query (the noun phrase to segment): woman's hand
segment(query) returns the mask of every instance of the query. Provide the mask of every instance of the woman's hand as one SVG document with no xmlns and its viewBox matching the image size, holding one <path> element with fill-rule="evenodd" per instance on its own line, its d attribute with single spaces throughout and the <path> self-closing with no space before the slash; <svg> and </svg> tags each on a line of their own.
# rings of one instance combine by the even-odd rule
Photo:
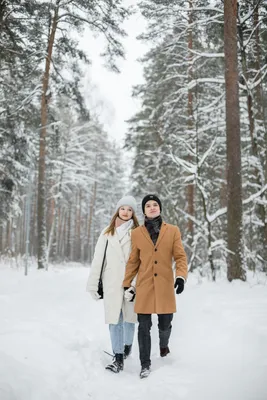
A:
<svg viewBox="0 0 267 400">
<path fill-rule="evenodd" d="M 129 302 L 133 302 L 134 298 L 135 298 L 136 292 L 135 287 L 132 286 L 128 288 L 126 287 L 124 287 L 124 296 L 125 300 Z"/>
<path fill-rule="evenodd" d="M 99 292 L 90 290 L 89 292 L 94 300 L 96 300 L 96 301 L 101 299 L 101 296 L 97 293 Z"/>
</svg>

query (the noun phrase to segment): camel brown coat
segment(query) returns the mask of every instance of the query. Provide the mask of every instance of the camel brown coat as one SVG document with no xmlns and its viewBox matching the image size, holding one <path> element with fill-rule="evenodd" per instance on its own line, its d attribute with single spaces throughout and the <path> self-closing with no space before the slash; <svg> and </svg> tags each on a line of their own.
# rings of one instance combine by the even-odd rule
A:
<svg viewBox="0 0 267 400">
<path fill-rule="evenodd" d="M 175 276 L 183 277 L 186 281 L 187 275 L 187 264 L 186 255 L 182 244 L 180 231 L 177 226 L 163 222 L 160 231 L 156 244 L 153 243 L 145 226 L 143 225 L 132 231 L 132 250 L 128 261 L 126 267 L 125 277 L 123 283 L 123 287 L 130 287 L 132 279 L 137 275 L 135 312 L 142 314 L 167 314 L 176 312 L 176 302 L 174 288 L 174 275 L 172 266 L 173 258 L 175 262 Z"/>
</svg>

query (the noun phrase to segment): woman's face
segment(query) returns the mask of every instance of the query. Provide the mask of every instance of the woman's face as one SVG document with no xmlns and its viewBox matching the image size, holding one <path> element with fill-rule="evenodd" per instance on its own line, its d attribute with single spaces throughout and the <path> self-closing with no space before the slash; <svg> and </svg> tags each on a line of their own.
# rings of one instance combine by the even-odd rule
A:
<svg viewBox="0 0 267 400">
<path fill-rule="evenodd" d="M 144 208 L 145 215 L 149 218 L 154 218 L 160 215 L 160 208 L 159 204 L 155 201 L 153 200 L 149 200 L 145 205 L 145 210 Z"/>
<path fill-rule="evenodd" d="M 119 217 L 123 220 L 127 221 L 131 219 L 133 215 L 133 211 L 131 207 L 127 206 L 121 206 L 119 209 Z"/>
</svg>

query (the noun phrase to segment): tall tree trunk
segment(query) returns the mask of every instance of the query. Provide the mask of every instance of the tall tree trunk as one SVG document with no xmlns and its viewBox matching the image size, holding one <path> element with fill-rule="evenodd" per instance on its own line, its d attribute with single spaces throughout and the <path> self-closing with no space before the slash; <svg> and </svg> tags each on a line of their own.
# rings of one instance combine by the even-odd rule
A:
<svg viewBox="0 0 267 400">
<path fill-rule="evenodd" d="M 12 252 L 12 227 L 13 221 L 11 217 L 9 217 L 7 222 L 6 235 L 6 242 L 5 249 L 8 253 L 11 252 Z"/>
<path fill-rule="evenodd" d="M 47 243 L 52 233 L 51 230 L 53 226 L 54 222 L 55 214 L 55 207 L 56 207 L 55 203 L 55 199 L 53 195 L 52 191 L 49 192 L 51 197 L 47 203 L 46 225 L 47 227 Z M 53 183 L 54 185 L 54 182 Z M 52 184 L 51 185 L 52 187 Z"/>
<path fill-rule="evenodd" d="M 259 23 L 259 2 L 258 0 L 254 0 L 253 26 L 255 31 L 254 49 L 255 53 L 255 57 L 254 61 L 255 65 L 255 71 L 261 72 L 260 71 L 261 68 L 260 63 L 260 44 Z M 257 106 L 255 109 L 255 115 L 256 119 L 262 121 L 264 124 L 264 119 L 263 110 L 264 108 L 262 94 L 262 84 L 258 84 L 256 88 L 256 100 Z"/>
<path fill-rule="evenodd" d="M 192 55 L 193 43 L 193 35 L 192 31 L 193 15 L 192 11 L 193 5 L 193 0 L 189 0 L 189 6 L 188 31 L 188 85 L 193 79 Z M 188 102 L 187 106 L 188 114 L 188 132 L 192 133 L 193 129 L 193 94 L 192 89 L 188 88 Z M 192 216 L 194 216 L 194 183 L 187 185 L 187 213 Z M 192 219 L 188 218 L 187 223 L 187 230 L 190 238 L 188 243 L 190 247 L 192 245 L 194 232 L 194 227 Z M 189 162 L 192 162 L 192 156 L 189 156 Z"/>
<path fill-rule="evenodd" d="M 240 115 L 239 104 L 238 71 L 237 46 L 237 0 L 224 0 L 224 41 L 225 63 L 226 102 L 226 126 L 227 158 L 227 225 L 228 247 L 229 251 L 227 261 L 228 265 L 227 274 L 228 280 L 238 279 L 245 280 L 246 276 L 243 266 L 242 247 L 242 193 L 241 170 L 241 154 L 240 131 Z"/>
<path fill-rule="evenodd" d="M 21 255 L 25 254 L 25 245 L 26 237 L 25 239 L 26 227 L 26 204 L 27 206 L 26 196 L 25 199 L 23 201 L 23 214 L 21 218 L 19 219 L 20 221 L 19 227 L 20 231 L 20 237 L 19 235 L 20 243 L 20 253 Z"/>
<path fill-rule="evenodd" d="M 4 17 L 8 14 L 7 11 L 7 1 L 5 0 L 0 0 L 0 28 L 1 35 L 2 37 L 3 26 L 4 28 L 3 20 L 4 22 Z"/>
<path fill-rule="evenodd" d="M 48 266 L 49 259 L 55 260 L 56 252 L 57 235 L 58 219 L 58 201 L 57 199 L 56 201 L 54 197 L 51 197 L 48 207 L 49 207 L 47 215 L 47 222 L 48 232 L 49 232 L 47 236 L 47 264 Z M 53 196 L 52 190 L 51 192 L 51 196 Z"/>
<path fill-rule="evenodd" d="M 41 123 L 39 147 L 39 157 L 38 180 L 38 218 L 37 222 L 38 226 L 38 269 L 45 268 L 46 260 L 46 247 L 47 245 L 46 234 L 45 197 L 45 170 L 46 148 L 47 120 L 47 93 L 49 86 L 49 81 L 51 62 L 52 53 L 58 21 L 58 13 L 59 1 L 57 1 L 57 5 L 55 9 L 52 25 L 48 40 L 48 46 L 42 85 L 41 108 Z"/>
<path fill-rule="evenodd" d="M 60 251 L 61 256 L 65 261 L 65 255 L 66 255 L 65 251 L 66 247 L 67 227 L 68 221 L 68 210 L 65 210 L 64 208 L 64 218 L 63 231 L 61 240 Z"/>
<path fill-rule="evenodd" d="M 63 246 L 65 234 L 64 235 L 65 229 L 65 209 L 64 207 L 60 207 L 59 212 L 59 218 L 58 231 L 57 238 L 58 236 L 57 243 L 57 248 L 56 253 L 58 258 L 62 259 L 63 255 L 63 251 L 62 251 L 64 246 Z"/>
<path fill-rule="evenodd" d="M 20 250 L 20 240 L 21 234 L 23 231 L 23 217 L 22 215 L 18 217 L 16 221 L 16 228 L 14 234 L 14 246 L 15 256 L 17 257 L 22 254 Z"/>
<path fill-rule="evenodd" d="M 261 126 L 263 130 L 263 145 L 265 149 L 264 155 L 260 157 L 261 162 L 264 168 L 264 172 L 265 182 L 267 181 L 267 131 L 266 110 L 264 106 L 264 97 L 263 93 L 262 81 L 256 86 L 256 100 L 255 115 L 256 119 Z M 260 48 L 260 41 L 259 18 L 259 0 L 254 0 L 254 6 L 253 23 L 255 31 L 255 70 L 259 72 L 259 77 L 261 77 Z M 265 259 L 265 263 L 264 270 L 267 271 L 266 263 L 267 261 L 267 213 L 265 205 L 261 205 L 260 211 L 262 219 L 264 223 L 263 230 L 263 235 L 264 239 L 263 244 L 263 251 L 264 249 L 263 258 Z M 261 197 L 264 200 L 266 200 L 266 196 L 264 192 Z"/>
<path fill-rule="evenodd" d="M 72 207 L 72 203 L 69 204 L 68 217 L 67 231 L 66 240 L 66 246 L 65 248 L 66 250 L 65 255 L 66 253 L 66 257 L 69 261 L 71 258 L 71 229 L 72 225 L 71 223 Z"/>
<path fill-rule="evenodd" d="M 87 242 L 85 252 L 85 262 L 88 262 L 92 260 L 89 260 L 90 253 L 89 248 L 90 248 L 91 234 L 92 224 L 94 211 L 96 199 L 97 189 L 97 183 L 95 180 L 93 187 L 93 192 L 91 196 L 90 203 L 90 205 L 88 214 L 88 218 L 87 237 Z"/>
<path fill-rule="evenodd" d="M 81 261 L 81 215 L 82 197 L 82 193 L 81 189 L 79 189 L 76 196 L 76 210 L 75 229 L 75 261 Z"/>
<path fill-rule="evenodd" d="M 3 252 L 3 246 L 4 248 L 3 243 L 3 235 L 4 231 L 3 224 L 4 223 L 0 222 L 0 254 L 4 253 Z"/>
<path fill-rule="evenodd" d="M 32 255 L 36 256 L 38 250 L 37 246 L 38 247 L 36 239 L 37 217 L 37 198 L 38 194 L 37 189 L 37 181 L 35 178 L 34 184 L 32 184 L 36 187 L 33 189 L 33 205 L 31 213 L 30 228 L 30 250 L 29 248 L 30 255 Z"/>
<path fill-rule="evenodd" d="M 59 252 L 59 239 L 61 232 L 61 223 L 62 217 L 61 212 L 64 210 L 56 203 L 57 206 L 55 212 L 55 220 L 56 218 L 55 225 L 53 239 L 52 247 L 51 252 L 51 256 L 53 260 L 56 260 L 58 258 Z"/>
</svg>

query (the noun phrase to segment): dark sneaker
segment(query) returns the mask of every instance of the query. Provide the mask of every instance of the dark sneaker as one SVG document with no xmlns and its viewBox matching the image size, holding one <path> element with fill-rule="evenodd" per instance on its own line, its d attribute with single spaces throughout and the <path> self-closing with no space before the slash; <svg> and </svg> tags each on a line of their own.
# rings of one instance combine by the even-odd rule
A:
<svg viewBox="0 0 267 400">
<path fill-rule="evenodd" d="M 150 367 L 142 367 L 141 370 L 140 374 L 140 378 L 143 379 L 148 377 L 151 371 Z"/>
<path fill-rule="evenodd" d="M 104 368 L 111 371 L 115 373 L 119 373 L 122 369 L 123 371 L 123 359 L 124 355 L 122 354 L 115 354 L 114 358 L 111 364 L 108 365 Z"/>
<path fill-rule="evenodd" d="M 125 359 L 131 354 L 132 346 L 133 345 L 125 345 L 124 348 L 124 359 Z"/>
<path fill-rule="evenodd" d="M 168 356 L 166 355 L 170 353 L 169 347 L 167 346 L 168 347 L 160 348 L 160 356 L 163 357 Z"/>
</svg>

